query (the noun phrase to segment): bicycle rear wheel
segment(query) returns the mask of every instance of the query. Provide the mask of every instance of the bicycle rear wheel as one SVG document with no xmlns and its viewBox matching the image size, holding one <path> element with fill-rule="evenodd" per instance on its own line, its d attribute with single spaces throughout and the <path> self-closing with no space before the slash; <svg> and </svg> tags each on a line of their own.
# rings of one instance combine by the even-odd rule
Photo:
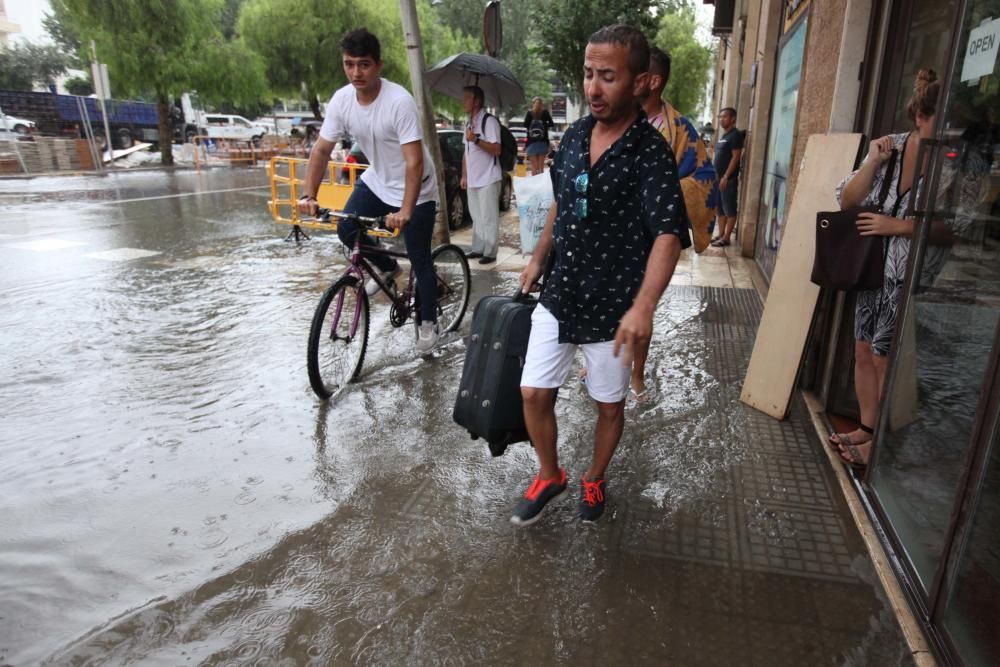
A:
<svg viewBox="0 0 1000 667">
<path fill-rule="evenodd" d="M 342 389 L 359 375 L 364 359 L 369 332 L 369 309 L 368 298 L 363 285 L 356 276 L 346 276 L 334 283 L 322 296 L 315 312 L 310 330 L 307 352 L 307 366 L 310 383 L 315 393 L 322 399 L 326 399 Z"/>
<path fill-rule="evenodd" d="M 468 305 L 471 289 L 471 280 L 468 262 L 463 251 L 453 244 L 445 244 L 434 250 L 432 257 L 437 280 L 437 320 L 440 333 L 454 331 L 459 327 Z"/>
</svg>

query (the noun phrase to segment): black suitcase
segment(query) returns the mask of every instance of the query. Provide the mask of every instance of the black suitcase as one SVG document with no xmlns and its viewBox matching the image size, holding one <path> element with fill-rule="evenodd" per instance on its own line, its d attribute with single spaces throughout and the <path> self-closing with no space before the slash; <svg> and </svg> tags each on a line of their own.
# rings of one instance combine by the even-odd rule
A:
<svg viewBox="0 0 1000 667">
<path fill-rule="evenodd" d="M 482 298 L 475 307 L 461 381 L 453 413 L 454 422 L 468 430 L 473 439 L 482 438 L 486 440 L 493 456 L 501 456 L 510 444 L 529 440 L 523 415 L 520 381 L 529 339 L 532 313 L 538 301 L 532 297 L 522 295 L 519 290 L 515 297 L 491 296 Z"/>
</svg>

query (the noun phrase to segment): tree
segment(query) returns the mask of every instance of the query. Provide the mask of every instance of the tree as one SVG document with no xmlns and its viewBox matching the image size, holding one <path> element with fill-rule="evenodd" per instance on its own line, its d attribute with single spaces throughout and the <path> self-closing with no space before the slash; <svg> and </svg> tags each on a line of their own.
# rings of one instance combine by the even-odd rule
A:
<svg viewBox="0 0 1000 667">
<path fill-rule="evenodd" d="M 12 90 L 31 90 L 36 85 L 48 86 L 55 83 L 57 77 L 65 72 L 69 63 L 67 56 L 56 46 L 46 45 L 37 45 L 26 42 L 0 48 L 0 88 Z"/>
<path fill-rule="evenodd" d="M 658 22 L 655 13 L 665 8 L 662 0 L 550 0 L 533 6 L 533 19 L 538 27 L 540 38 L 539 52 L 561 80 L 582 96 L 582 76 L 585 46 L 590 36 L 600 28 L 617 23 L 629 24 L 641 30 L 648 35 L 655 34 Z"/>
<path fill-rule="evenodd" d="M 292 97 L 304 96 L 317 119 L 322 118 L 322 100 L 327 100 L 334 90 L 346 84 L 339 44 L 341 37 L 350 30 L 364 26 L 380 38 L 384 67 L 383 76 L 410 89 L 409 71 L 403 42 L 398 0 L 369 0 L 361 4 L 350 0 L 245 0 L 240 13 L 238 27 L 247 42 L 264 60 L 269 83 L 276 94 Z M 450 27 L 434 20 L 434 11 L 428 0 L 418 0 L 418 13 L 422 28 L 426 59 L 433 65 L 434 60 L 471 47 L 469 40 L 457 35 Z M 456 105 L 455 101 L 440 100 L 445 105 Z"/>
<path fill-rule="evenodd" d="M 293 97 L 303 96 L 310 103 L 314 116 L 319 120 L 322 116 L 319 99 L 328 97 L 332 91 L 346 83 L 338 43 L 341 37 L 347 30 L 364 24 L 365 14 L 361 3 L 355 3 L 348 0 L 331 0 L 320 2 L 313 0 L 248 0 L 242 6 L 237 24 L 239 30 L 246 42 L 263 60 L 268 81 L 275 94 Z"/>
<path fill-rule="evenodd" d="M 222 0 L 51 0 L 53 15 L 61 23 L 69 27 L 82 44 L 96 41 L 98 57 L 107 62 L 114 88 L 128 94 L 153 93 L 158 107 L 159 140 L 163 165 L 172 165 L 172 142 L 171 99 L 188 90 L 196 89 L 203 100 L 253 101 L 261 97 L 266 89 L 261 61 L 239 41 L 225 41 L 220 32 L 223 4 Z"/>
<path fill-rule="evenodd" d="M 73 77 L 66 80 L 63 85 L 68 92 L 73 95 L 88 96 L 94 93 L 94 88 L 89 78 L 81 77 Z"/>
<path fill-rule="evenodd" d="M 666 99 L 684 115 L 694 118 L 702 111 L 706 95 L 706 89 L 714 58 L 712 49 L 698 42 L 695 36 L 698 26 L 694 8 L 686 3 L 678 2 L 660 17 L 659 26 L 653 43 L 671 55 L 671 74 L 665 93 Z"/>
</svg>

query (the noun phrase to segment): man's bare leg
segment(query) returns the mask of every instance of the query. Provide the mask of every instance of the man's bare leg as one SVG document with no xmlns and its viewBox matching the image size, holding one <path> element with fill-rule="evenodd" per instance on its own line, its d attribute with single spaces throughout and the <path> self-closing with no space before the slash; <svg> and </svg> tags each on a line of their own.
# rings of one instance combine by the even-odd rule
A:
<svg viewBox="0 0 1000 667">
<path fill-rule="evenodd" d="M 586 479 L 591 480 L 603 477 L 620 440 L 624 426 L 624 401 L 613 403 L 605 403 L 594 401 L 599 411 L 594 433 L 595 440 L 594 445 L 593 459 L 590 467 L 584 475 Z"/>
<path fill-rule="evenodd" d="M 523 408 L 527 430 L 540 464 L 540 476 L 544 479 L 550 479 L 559 475 L 557 448 L 557 425 L 554 407 L 555 403 L 556 389 L 522 387 Z"/>
</svg>

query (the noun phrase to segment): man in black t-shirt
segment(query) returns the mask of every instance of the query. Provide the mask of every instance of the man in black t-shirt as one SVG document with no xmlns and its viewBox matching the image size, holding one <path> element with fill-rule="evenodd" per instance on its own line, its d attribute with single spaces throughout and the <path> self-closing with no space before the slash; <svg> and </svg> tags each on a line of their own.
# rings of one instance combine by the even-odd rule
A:
<svg viewBox="0 0 1000 667">
<path fill-rule="evenodd" d="M 736 111 L 732 108 L 724 108 L 719 115 L 721 134 L 715 146 L 715 155 L 714 164 L 717 172 L 720 176 L 719 185 L 721 196 L 721 213 L 718 217 L 718 233 L 712 241 L 712 246 L 721 247 L 730 245 L 736 222 L 740 164 L 744 142 L 744 133 L 736 128 Z"/>
</svg>

